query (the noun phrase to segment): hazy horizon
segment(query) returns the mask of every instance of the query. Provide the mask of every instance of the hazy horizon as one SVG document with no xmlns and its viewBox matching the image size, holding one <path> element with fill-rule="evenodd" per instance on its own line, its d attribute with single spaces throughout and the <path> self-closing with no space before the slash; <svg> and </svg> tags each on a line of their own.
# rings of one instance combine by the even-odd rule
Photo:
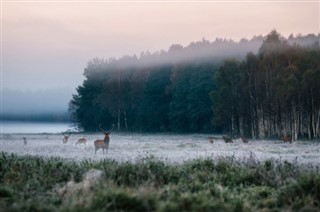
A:
<svg viewBox="0 0 320 212">
<path fill-rule="evenodd" d="M 135 55 L 139 56 L 141 52 L 155 52 L 163 50 L 167 51 L 172 44 L 179 44 L 185 47 L 204 38 L 212 42 L 217 38 L 224 38 L 239 41 L 243 38 L 250 39 L 256 35 L 265 35 L 275 28 L 282 36 L 315 34 L 319 34 L 319 1 L 303 2 L 299 1 L 285 2 L 266 2 L 262 1 L 248 2 L 223 2 L 219 1 L 205 2 L 101 2 L 97 3 L 83 2 L 22 2 L 2 1 L 1 7 L 2 63 L 2 75 L 1 92 L 6 91 L 25 92 L 25 102 L 29 102 L 28 106 L 22 107 L 16 102 L 24 102 L 19 95 L 11 96 L 9 101 L 5 98 L 1 101 L 13 102 L 14 108 L 9 104 L 8 108 L 18 111 L 31 107 L 34 111 L 51 108 L 68 108 L 67 96 L 71 96 L 77 86 L 83 82 L 83 71 L 89 61 L 94 58 L 119 58 L 125 55 Z M 61 99 L 58 94 L 46 101 L 42 101 L 44 97 L 38 96 L 37 100 L 30 101 L 30 95 L 43 92 L 51 93 L 60 89 Z M 32 108 L 32 103 L 36 103 L 36 107 Z"/>
</svg>

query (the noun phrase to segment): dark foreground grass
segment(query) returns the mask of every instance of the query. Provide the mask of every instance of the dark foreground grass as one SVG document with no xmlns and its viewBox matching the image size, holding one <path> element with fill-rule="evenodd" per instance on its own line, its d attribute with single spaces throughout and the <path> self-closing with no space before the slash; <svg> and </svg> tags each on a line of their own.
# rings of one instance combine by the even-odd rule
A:
<svg viewBox="0 0 320 212">
<path fill-rule="evenodd" d="M 207 159 L 198 159 L 178 165 L 169 165 L 151 157 L 142 159 L 136 163 L 120 163 L 109 160 L 103 160 L 98 162 L 86 161 L 79 163 L 67 161 L 60 158 L 47 159 L 40 157 L 11 155 L 4 153 L 0 153 L 0 211 L 320 211 L 320 175 L 318 170 L 313 170 L 283 161 L 276 161 L 272 160 L 260 162 L 252 157 L 239 162 L 232 158 L 221 158 L 217 160 Z M 83 174 L 92 169 L 97 169 L 103 172 L 102 178 L 87 186 L 83 180 Z"/>
</svg>

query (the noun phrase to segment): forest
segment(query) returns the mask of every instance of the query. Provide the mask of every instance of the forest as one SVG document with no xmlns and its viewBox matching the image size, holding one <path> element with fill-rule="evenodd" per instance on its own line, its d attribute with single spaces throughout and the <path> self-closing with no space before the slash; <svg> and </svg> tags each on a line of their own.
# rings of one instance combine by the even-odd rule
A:
<svg viewBox="0 0 320 212">
<path fill-rule="evenodd" d="M 194 42 L 185 47 L 177 44 L 172 45 L 168 50 L 154 53 L 144 52 L 138 57 L 136 55 L 119 58 L 101 59 L 96 58 L 88 62 L 87 66 L 84 71 L 85 80 L 78 88 L 69 105 L 69 109 L 73 119 L 84 131 L 97 131 L 100 123 L 106 130 L 115 124 L 118 131 L 149 132 L 202 133 L 221 133 L 228 134 L 234 137 L 240 135 L 252 138 L 271 138 L 283 135 L 292 135 L 294 139 L 303 138 L 311 139 L 320 138 L 320 60 L 319 35 L 296 36 L 291 35 L 287 38 L 282 37 L 277 31 L 273 30 L 266 36 L 256 36 L 249 40 L 243 39 L 238 42 L 224 39 L 217 39 L 212 42 L 205 39 L 198 42 Z"/>
</svg>

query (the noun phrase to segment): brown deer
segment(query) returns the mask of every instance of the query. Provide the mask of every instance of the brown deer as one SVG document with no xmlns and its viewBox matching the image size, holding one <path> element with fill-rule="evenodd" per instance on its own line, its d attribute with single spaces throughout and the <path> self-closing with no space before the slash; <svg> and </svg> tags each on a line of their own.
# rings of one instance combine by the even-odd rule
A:
<svg viewBox="0 0 320 212">
<path fill-rule="evenodd" d="M 100 147 L 103 151 L 103 154 L 105 149 L 107 154 L 107 152 L 109 147 L 109 143 L 110 139 L 109 136 L 111 132 L 114 127 L 114 123 L 112 126 L 112 129 L 108 132 L 107 132 L 103 129 L 101 128 L 101 124 L 99 124 L 99 128 L 105 135 L 104 139 L 102 140 L 98 140 L 94 141 L 95 151 L 95 155 L 97 151 Z"/>
<path fill-rule="evenodd" d="M 241 139 L 243 143 L 248 143 L 250 141 L 248 139 L 242 136 L 241 135 Z"/>
<path fill-rule="evenodd" d="M 210 143 L 213 144 L 216 138 L 217 139 L 216 137 L 215 137 L 208 137 Z"/>
<path fill-rule="evenodd" d="M 292 143 L 292 137 L 288 135 L 284 135 L 286 136 L 282 136 L 281 138 L 284 143 L 288 143 L 286 142 Z"/>
<path fill-rule="evenodd" d="M 27 145 L 27 139 L 28 138 L 24 137 L 23 138 L 24 145 Z"/>
<path fill-rule="evenodd" d="M 214 142 L 214 138 L 209 138 L 209 141 L 212 145 Z"/>
<path fill-rule="evenodd" d="M 76 142 L 76 145 L 81 144 L 82 144 L 86 145 L 87 139 L 85 138 L 81 138 L 77 140 L 79 141 Z"/>
<path fill-rule="evenodd" d="M 233 143 L 233 142 L 232 138 L 231 138 L 227 136 L 222 136 L 223 139 L 225 143 Z"/>
<path fill-rule="evenodd" d="M 64 135 L 63 142 L 65 145 L 68 141 L 69 136 L 70 138 L 71 132 L 65 133 L 64 133 L 62 132 L 63 137 Z"/>
</svg>

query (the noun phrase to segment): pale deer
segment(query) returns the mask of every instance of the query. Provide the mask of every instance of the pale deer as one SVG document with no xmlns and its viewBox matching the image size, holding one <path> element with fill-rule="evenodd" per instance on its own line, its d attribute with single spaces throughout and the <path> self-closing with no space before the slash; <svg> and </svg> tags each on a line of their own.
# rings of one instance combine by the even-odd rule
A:
<svg viewBox="0 0 320 212">
<path fill-rule="evenodd" d="M 286 136 L 282 136 L 281 138 L 284 143 L 288 143 L 286 142 L 292 143 L 292 137 L 288 135 L 284 135 Z"/>
<path fill-rule="evenodd" d="M 81 138 L 77 140 L 79 141 L 76 142 L 76 145 L 81 144 L 82 144 L 86 145 L 87 139 L 85 138 Z"/>
<path fill-rule="evenodd" d="M 24 137 L 23 138 L 24 145 L 27 145 L 27 139 L 28 138 Z"/>
<path fill-rule="evenodd" d="M 62 132 L 63 137 L 64 135 L 63 142 L 65 145 L 68 141 L 69 136 L 70 138 L 71 132 L 67 133 L 64 133 Z"/>
<path fill-rule="evenodd" d="M 94 140 L 95 151 L 95 155 L 97 151 L 100 147 L 103 151 L 104 154 L 105 150 L 104 152 L 105 149 L 107 154 L 107 152 L 109 147 L 109 143 L 110 139 L 109 136 L 111 132 L 114 127 L 114 125 L 112 125 L 112 129 L 108 132 L 107 132 L 103 129 L 101 128 L 101 124 L 99 124 L 99 128 L 105 135 L 104 139 L 103 140 L 99 140 L 99 139 L 95 141 Z"/>
<path fill-rule="evenodd" d="M 233 143 L 233 142 L 232 138 L 231 138 L 227 136 L 222 136 L 223 139 L 225 143 Z"/>
</svg>

